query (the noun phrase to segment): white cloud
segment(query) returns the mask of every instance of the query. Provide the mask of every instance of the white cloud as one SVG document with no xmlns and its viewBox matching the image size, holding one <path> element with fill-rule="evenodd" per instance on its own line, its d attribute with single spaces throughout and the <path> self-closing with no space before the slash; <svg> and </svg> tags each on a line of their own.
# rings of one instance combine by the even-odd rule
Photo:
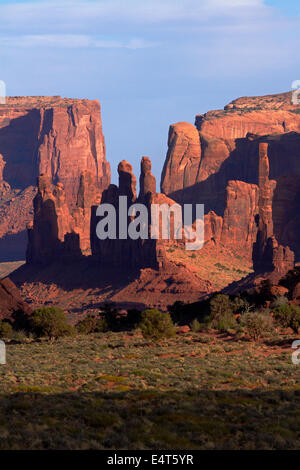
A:
<svg viewBox="0 0 300 470">
<path fill-rule="evenodd" d="M 178 21 L 183 22 L 187 21 L 203 23 L 215 17 L 221 16 L 225 18 L 255 14 L 262 14 L 268 10 L 264 5 L 263 0 L 143 0 L 118 0 L 51 0 L 43 2 L 9 3 L 0 6 L 0 23 L 5 30 L 21 28 L 25 30 L 33 26 L 38 29 L 56 29 L 62 26 L 68 29 L 85 26 L 92 27 L 97 23 L 106 22 L 114 23 L 121 22 L 135 24 L 140 23 L 147 24 L 171 22 Z"/>
<path fill-rule="evenodd" d="M 129 41 L 123 41 L 100 39 L 86 35 L 64 34 L 46 34 L 42 35 L 20 35 L 16 36 L 14 35 L 0 36 L 0 47 L 15 47 L 19 48 L 42 47 L 73 48 L 118 48 L 137 49 L 153 47 L 159 44 L 156 42 L 152 42 L 137 38 L 130 39 Z"/>
</svg>

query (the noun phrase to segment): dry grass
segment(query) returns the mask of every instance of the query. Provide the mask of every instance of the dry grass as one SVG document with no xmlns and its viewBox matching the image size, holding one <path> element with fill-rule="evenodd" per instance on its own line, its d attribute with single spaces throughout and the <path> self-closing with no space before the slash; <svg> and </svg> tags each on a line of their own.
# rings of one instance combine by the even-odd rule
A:
<svg viewBox="0 0 300 470">
<path fill-rule="evenodd" d="M 199 252 L 187 252 L 182 245 L 175 245 L 168 248 L 167 253 L 168 258 L 174 261 L 181 262 L 187 265 L 195 271 L 201 278 L 209 280 L 214 286 L 217 291 L 221 290 L 229 284 L 247 276 L 249 273 L 253 272 L 252 263 L 247 259 L 242 257 L 226 248 L 218 250 L 218 255 L 212 250 L 204 246 Z"/>
<path fill-rule="evenodd" d="M 291 360 L 290 337 L 277 338 L 272 344 L 253 343 L 240 339 L 218 334 L 191 333 L 171 339 L 159 345 L 146 342 L 137 331 L 133 333 L 111 333 L 62 339 L 52 343 L 44 341 L 27 344 L 9 344 L 7 348 L 8 364 L 0 367 L 0 449 L 258 449 L 299 449 L 300 401 L 299 366 L 293 365 Z"/>
</svg>

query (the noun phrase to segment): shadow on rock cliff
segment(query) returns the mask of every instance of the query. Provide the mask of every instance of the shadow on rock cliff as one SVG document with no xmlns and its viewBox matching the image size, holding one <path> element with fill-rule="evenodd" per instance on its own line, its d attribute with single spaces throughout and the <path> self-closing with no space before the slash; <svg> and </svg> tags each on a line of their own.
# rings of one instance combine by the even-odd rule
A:
<svg viewBox="0 0 300 470">
<path fill-rule="evenodd" d="M 37 177 L 37 164 L 34 163 L 37 142 L 40 129 L 40 115 L 38 110 L 32 110 L 25 115 L 11 120 L 8 125 L 0 129 L 0 154 L 2 154 L 6 164 L 4 168 L 3 176 L 4 180 L 10 184 L 14 188 L 18 188 L 23 189 L 30 185 L 34 185 Z"/>
<path fill-rule="evenodd" d="M 231 152 L 228 158 L 224 160 L 217 172 L 208 176 L 206 180 L 197 183 L 193 185 L 171 193 L 167 195 L 179 203 L 194 204 L 205 204 L 205 213 L 212 211 L 223 217 L 226 203 L 226 189 L 229 180 L 240 180 L 252 184 L 258 184 L 258 148 L 260 142 L 267 142 L 269 146 L 270 178 L 277 181 L 273 202 L 273 211 L 274 233 L 279 243 L 283 245 L 288 245 L 296 254 L 296 261 L 300 256 L 299 248 L 300 220 L 299 214 L 300 204 L 300 194 L 298 182 L 300 173 L 299 158 L 300 133 L 292 132 L 283 135 L 261 136 L 250 135 L 246 138 L 236 139 L 235 144 L 236 148 Z"/>
</svg>

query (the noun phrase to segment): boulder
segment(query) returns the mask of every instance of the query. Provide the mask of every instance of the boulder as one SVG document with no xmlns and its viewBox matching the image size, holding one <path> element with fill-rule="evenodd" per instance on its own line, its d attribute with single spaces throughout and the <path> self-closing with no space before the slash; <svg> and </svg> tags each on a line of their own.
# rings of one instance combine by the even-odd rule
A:
<svg viewBox="0 0 300 470">
<path fill-rule="evenodd" d="M 15 319 L 19 316 L 25 315 L 29 315 L 33 312 L 30 306 L 23 301 L 19 292 L 15 284 L 8 278 L 0 279 L 0 320 L 7 319 Z"/>
</svg>

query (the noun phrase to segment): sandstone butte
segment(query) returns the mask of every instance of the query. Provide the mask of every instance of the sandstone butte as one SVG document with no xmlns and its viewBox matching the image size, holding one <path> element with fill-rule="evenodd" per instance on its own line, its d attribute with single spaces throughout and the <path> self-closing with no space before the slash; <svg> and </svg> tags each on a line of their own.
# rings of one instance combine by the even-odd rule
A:
<svg viewBox="0 0 300 470">
<path fill-rule="evenodd" d="M 235 251 L 253 262 L 254 275 L 245 280 L 244 286 L 269 278 L 274 284 L 294 266 L 294 250 L 299 257 L 299 235 L 298 212 L 294 210 L 299 206 L 300 199 L 297 183 L 300 170 L 298 159 L 300 144 L 300 106 L 290 105 L 291 94 L 286 94 L 257 98 L 242 98 L 233 102 L 222 111 L 212 111 L 196 118 L 196 127 L 184 122 L 171 126 L 169 134 L 169 148 L 162 175 L 162 193 L 156 193 L 156 182 L 151 170 L 151 160 L 144 156 L 141 162 L 140 192 L 137 197 L 136 179 L 129 162 L 123 161 L 118 165 L 119 185 L 114 185 L 87 164 L 88 156 L 74 174 L 64 173 L 56 179 L 47 165 L 38 169 L 38 189 L 34 199 L 33 223 L 28 226 L 27 266 L 13 277 L 20 285 L 34 274 L 34 282 L 38 281 L 36 271 L 53 264 L 68 261 L 82 263 L 82 255 L 91 247 L 90 268 L 96 266 L 96 277 L 100 278 L 112 271 L 112 279 L 136 270 L 136 276 L 123 284 L 111 298 L 134 302 L 144 300 L 146 305 L 152 303 L 155 296 L 163 304 L 162 296 L 169 300 L 194 300 L 214 290 L 210 279 L 199 277 L 191 267 L 171 260 L 166 254 L 167 248 L 184 242 L 157 240 L 99 240 L 95 234 L 97 221 L 96 208 L 100 200 L 117 206 L 119 195 L 128 195 L 129 202 L 158 203 L 205 203 L 205 245 L 217 261 L 221 250 Z M 75 161 L 74 146 L 72 152 L 68 149 L 65 154 Z M 4 194 L 12 184 L 4 178 Z M 102 153 L 102 165 L 108 165 Z M 68 125 L 68 129 L 73 126 L 73 117 Z M 200 251 L 196 256 L 202 258 L 204 252 Z M 3 176 L 7 165 L 2 164 Z M 66 121 L 71 116 L 67 112 Z"/>
<path fill-rule="evenodd" d="M 52 183 L 60 185 L 64 188 L 66 206 L 71 214 L 76 229 L 80 231 L 87 227 L 81 237 L 82 250 L 89 249 L 89 228 L 90 206 L 97 201 L 93 197 L 86 185 L 92 183 L 93 191 L 99 193 L 110 184 L 110 165 L 106 160 L 104 139 L 102 128 L 99 101 L 71 99 L 55 97 L 8 97 L 5 105 L 0 105 L 0 260 L 24 259 L 27 241 L 26 224 L 32 222 L 33 218 L 32 200 L 36 192 L 35 188 L 37 177 L 42 174 L 47 175 Z M 85 218 L 85 223 L 80 225 L 79 218 Z"/>
<path fill-rule="evenodd" d="M 298 259 L 300 255 L 300 218 L 299 214 L 300 198 L 298 181 L 300 170 L 299 150 L 300 146 L 300 105 L 292 105 L 291 92 L 260 97 L 247 97 L 234 100 L 222 110 L 210 111 L 203 115 L 196 115 L 195 125 L 183 122 L 171 125 L 169 130 L 168 151 L 161 178 L 161 192 L 180 203 L 205 203 L 205 213 L 213 211 L 215 216 L 209 215 L 217 225 L 219 216 L 223 217 L 229 190 L 233 198 L 237 188 L 237 183 L 231 183 L 228 189 L 229 181 L 236 180 L 258 185 L 259 154 L 258 150 L 259 142 L 269 143 L 270 177 L 277 182 L 273 198 L 273 212 L 274 234 L 281 244 L 290 246 L 295 252 Z M 245 195 L 246 188 L 244 184 L 243 204 L 249 205 L 254 204 Z M 222 237 L 226 236 L 225 230 Z"/>
</svg>

